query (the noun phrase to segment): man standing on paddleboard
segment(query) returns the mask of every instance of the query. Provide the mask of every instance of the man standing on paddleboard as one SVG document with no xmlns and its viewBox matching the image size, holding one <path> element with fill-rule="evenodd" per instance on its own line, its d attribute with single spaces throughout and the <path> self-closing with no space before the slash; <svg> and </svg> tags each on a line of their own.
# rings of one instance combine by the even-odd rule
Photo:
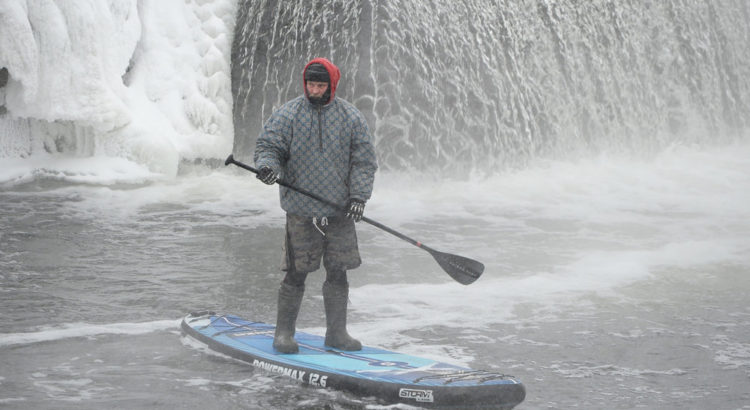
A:
<svg viewBox="0 0 750 410">
<path fill-rule="evenodd" d="M 272 185 L 280 178 L 292 186 L 311 192 L 340 206 L 345 212 L 282 186 L 280 190 L 281 207 L 286 211 L 286 236 L 284 246 L 285 259 L 282 268 L 286 273 L 278 292 L 277 321 L 273 347 L 283 353 L 298 353 L 298 345 L 294 339 L 297 319 L 308 273 L 318 270 L 322 259 L 327 276 L 322 288 L 327 328 L 325 342 L 327 346 L 349 351 L 361 350 L 361 343 L 349 335 L 346 329 L 347 306 L 349 289 L 347 271 L 361 265 L 354 223 L 361 220 L 366 202 L 371 196 L 377 164 L 371 136 L 364 115 L 350 103 L 334 95 L 341 75 L 338 67 L 325 58 L 314 58 L 303 69 L 304 94 L 286 103 L 270 116 L 256 143 L 254 158 L 260 181 Z"/>
</svg>

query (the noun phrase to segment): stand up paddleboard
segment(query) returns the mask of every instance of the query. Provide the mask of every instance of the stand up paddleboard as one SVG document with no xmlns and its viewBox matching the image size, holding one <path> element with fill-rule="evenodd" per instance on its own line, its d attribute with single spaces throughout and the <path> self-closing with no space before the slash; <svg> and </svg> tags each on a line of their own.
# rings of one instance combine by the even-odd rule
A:
<svg viewBox="0 0 750 410">
<path fill-rule="evenodd" d="M 298 332 L 294 336 L 299 345 L 299 354 L 283 354 L 272 348 L 275 327 L 264 323 L 248 321 L 236 316 L 215 314 L 211 311 L 187 314 L 180 325 L 186 334 L 206 344 L 212 349 L 267 371 L 283 375 L 315 387 L 342 390 L 361 396 L 374 396 L 388 403 L 403 403 L 424 407 L 490 409 L 511 409 L 525 399 L 525 388 L 523 384 L 511 376 L 493 372 L 471 369 L 427 359 L 365 346 L 360 351 L 348 352 L 324 346 L 324 337 Z"/>
</svg>

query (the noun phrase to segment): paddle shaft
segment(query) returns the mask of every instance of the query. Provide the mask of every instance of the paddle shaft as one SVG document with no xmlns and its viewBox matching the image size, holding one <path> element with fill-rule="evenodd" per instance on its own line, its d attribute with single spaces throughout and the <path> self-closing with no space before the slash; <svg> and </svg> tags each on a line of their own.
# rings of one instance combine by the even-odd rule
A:
<svg viewBox="0 0 750 410">
<path fill-rule="evenodd" d="M 444 271 L 456 281 L 464 285 L 470 284 L 477 280 L 482 274 L 484 270 L 484 265 L 480 262 L 464 257 L 437 251 L 397 231 L 371 219 L 363 216 L 362 220 L 430 253 L 438 264 L 442 267 Z M 292 190 L 310 197 L 341 211 L 345 211 L 345 208 L 313 193 L 297 187 L 293 186 L 282 180 L 277 180 L 276 183 Z M 237 166 L 252 172 L 258 175 L 258 170 L 241 162 L 234 160 L 233 155 L 229 155 L 225 162 L 225 165 L 233 164 Z"/>
<path fill-rule="evenodd" d="M 361 220 L 383 230 L 432 254 L 436 252 L 435 250 L 389 227 L 367 217 L 363 216 Z M 345 211 L 344 207 L 301 188 L 292 185 L 284 181 L 279 179 L 276 183 L 299 193 L 303 194 L 342 211 Z M 225 161 L 225 165 L 233 164 L 256 174 L 258 174 L 258 170 L 248 165 L 234 159 L 231 154 Z"/>
</svg>

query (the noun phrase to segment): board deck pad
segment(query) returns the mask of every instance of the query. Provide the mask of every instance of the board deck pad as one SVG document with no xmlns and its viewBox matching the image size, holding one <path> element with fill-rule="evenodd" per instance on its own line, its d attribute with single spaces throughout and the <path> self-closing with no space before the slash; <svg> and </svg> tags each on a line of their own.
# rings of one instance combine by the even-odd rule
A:
<svg viewBox="0 0 750 410">
<path fill-rule="evenodd" d="M 374 396 L 387 403 L 404 403 L 421 407 L 510 409 L 525 399 L 525 386 L 512 376 L 490 371 L 475 370 L 429 359 L 366 346 L 359 351 L 350 352 L 324 346 L 324 337 L 297 331 L 295 338 L 299 345 L 299 354 L 284 354 L 275 350 L 272 345 L 275 327 L 266 323 L 249 321 L 233 315 L 220 315 L 209 311 L 188 314 L 182 321 L 182 329 L 188 335 L 206 344 L 212 349 L 249 363 L 258 368 L 285 376 L 315 387 L 341 390 L 363 396 Z"/>
</svg>

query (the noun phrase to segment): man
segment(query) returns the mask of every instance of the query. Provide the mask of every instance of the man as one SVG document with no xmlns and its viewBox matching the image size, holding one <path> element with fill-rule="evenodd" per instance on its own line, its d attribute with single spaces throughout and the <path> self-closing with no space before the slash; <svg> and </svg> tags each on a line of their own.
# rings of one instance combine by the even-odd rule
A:
<svg viewBox="0 0 750 410">
<path fill-rule="evenodd" d="M 278 293 L 277 323 L 273 345 L 276 350 L 285 353 L 298 353 L 298 345 L 294 339 L 296 321 L 305 287 L 307 274 L 318 269 L 322 258 L 326 273 L 323 291 L 327 328 L 325 342 L 327 346 L 349 351 L 361 350 L 361 343 L 349 335 L 346 329 L 347 302 L 349 289 L 347 271 L 361 265 L 354 223 L 361 220 L 366 201 L 370 198 L 377 164 L 369 130 L 363 115 L 352 104 L 334 96 L 341 75 L 339 69 L 327 59 L 317 58 L 310 61 L 303 70 L 304 94 L 286 103 L 271 115 L 257 141 L 254 158 L 260 180 L 269 185 L 282 178 L 291 185 L 313 193 L 340 205 L 345 212 L 284 187 L 280 187 L 280 200 L 282 208 L 287 212 L 284 267 L 285 275 Z"/>
</svg>

